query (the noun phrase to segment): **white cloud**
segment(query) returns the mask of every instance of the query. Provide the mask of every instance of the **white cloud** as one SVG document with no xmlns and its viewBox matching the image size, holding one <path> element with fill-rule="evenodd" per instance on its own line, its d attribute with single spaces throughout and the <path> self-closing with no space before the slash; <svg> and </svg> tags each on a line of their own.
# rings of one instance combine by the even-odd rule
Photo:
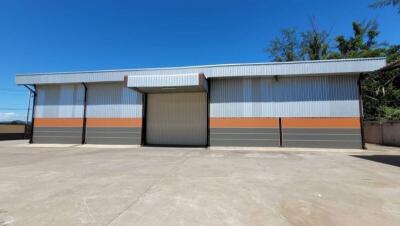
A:
<svg viewBox="0 0 400 226">
<path fill-rule="evenodd" d="M 18 114 L 13 112 L 0 112 L 0 121 L 8 121 L 17 120 L 18 118 Z"/>
</svg>

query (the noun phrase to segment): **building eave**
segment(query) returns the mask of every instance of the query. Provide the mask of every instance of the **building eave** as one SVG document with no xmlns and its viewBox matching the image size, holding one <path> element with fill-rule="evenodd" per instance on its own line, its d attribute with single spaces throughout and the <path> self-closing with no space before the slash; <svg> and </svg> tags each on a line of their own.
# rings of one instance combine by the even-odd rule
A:
<svg viewBox="0 0 400 226">
<path fill-rule="evenodd" d="M 92 71 L 64 72 L 24 74 L 17 74 L 15 80 L 16 84 L 54 84 L 77 83 L 85 82 L 85 83 L 108 82 L 123 82 L 125 76 L 129 76 L 164 75 L 192 73 L 202 73 L 208 78 L 239 77 L 251 77 L 298 76 L 314 76 L 364 73 L 378 70 L 386 65 L 386 58 L 378 58 L 341 59 L 331 60 L 306 61 L 284 62 L 253 63 L 235 64 L 205 65 L 196 66 L 174 67 L 152 68 Z"/>
</svg>

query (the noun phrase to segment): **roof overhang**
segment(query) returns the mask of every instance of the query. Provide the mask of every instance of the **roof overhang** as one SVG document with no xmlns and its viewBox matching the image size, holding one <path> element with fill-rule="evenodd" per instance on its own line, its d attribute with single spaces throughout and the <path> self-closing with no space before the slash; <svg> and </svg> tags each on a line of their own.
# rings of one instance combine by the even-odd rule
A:
<svg viewBox="0 0 400 226">
<path fill-rule="evenodd" d="M 207 85 L 207 81 L 203 73 L 192 73 L 190 74 L 181 74 L 159 75 L 145 75 L 147 76 L 139 75 L 125 76 L 124 81 L 126 87 L 131 88 L 139 92 L 144 93 L 152 93 L 175 92 L 207 92 L 208 88 Z"/>
<path fill-rule="evenodd" d="M 120 82 L 124 81 L 124 76 L 144 76 L 144 77 L 157 75 L 160 80 L 164 76 L 184 74 L 198 74 L 203 73 L 208 78 L 248 77 L 276 77 L 274 76 L 284 77 L 324 76 L 356 74 L 371 72 L 378 70 L 386 65 L 386 59 L 382 57 L 378 58 L 343 59 L 331 60 L 306 61 L 288 62 L 254 63 L 238 64 L 227 64 L 181 67 L 136 69 L 124 70 L 91 71 L 30 74 L 17 75 L 15 80 L 16 84 L 24 85 L 33 84 L 55 84 L 78 83 Z M 136 80 L 140 80 L 138 77 Z"/>
</svg>

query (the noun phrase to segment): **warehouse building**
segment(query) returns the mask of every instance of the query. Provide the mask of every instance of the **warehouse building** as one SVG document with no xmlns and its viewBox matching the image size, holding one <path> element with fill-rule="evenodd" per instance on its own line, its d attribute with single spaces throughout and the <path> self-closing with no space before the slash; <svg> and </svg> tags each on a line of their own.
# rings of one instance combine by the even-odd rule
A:
<svg viewBox="0 0 400 226">
<path fill-rule="evenodd" d="M 127 144 L 169 146 L 220 146 L 295 147 L 359 148 L 363 146 L 361 119 L 362 113 L 358 82 L 360 74 L 376 70 L 386 65 L 386 58 L 367 58 L 363 59 L 352 59 L 267 63 L 214 65 L 164 68 L 56 73 L 24 74 L 16 76 L 16 83 L 34 90 L 33 143 L 50 143 Z"/>
</svg>

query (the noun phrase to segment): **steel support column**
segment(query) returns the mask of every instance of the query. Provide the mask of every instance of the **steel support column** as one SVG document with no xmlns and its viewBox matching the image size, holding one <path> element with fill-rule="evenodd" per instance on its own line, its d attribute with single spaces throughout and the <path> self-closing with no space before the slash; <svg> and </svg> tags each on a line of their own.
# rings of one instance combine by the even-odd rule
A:
<svg viewBox="0 0 400 226">
<path fill-rule="evenodd" d="M 84 83 L 81 84 L 84 86 L 84 101 L 83 106 L 84 104 L 83 113 L 83 117 L 82 134 L 82 139 L 81 144 L 85 144 L 86 142 L 86 129 L 87 119 L 86 115 L 87 109 L 87 85 Z"/>
<path fill-rule="evenodd" d="M 33 143 L 33 139 L 34 123 L 35 107 L 36 106 L 37 98 L 36 85 L 33 85 L 33 89 L 27 85 L 23 85 L 32 93 L 33 93 L 33 102 L 32 111 L 31 124 L 31 128 L 29 142 L 31 144 Z"/>
<path fill-rule="evenodd" d="M 363 118 L 364 120 L 363 107 L 362 91 L 361 88 L 361 80 L 362 74 L 360 74 L 357 82 L 358 88 L 359 102 L 359 106 L 360 124 L 362 147 L 362 149 L 366 149 L 364 137 Z"/>
</svg>

